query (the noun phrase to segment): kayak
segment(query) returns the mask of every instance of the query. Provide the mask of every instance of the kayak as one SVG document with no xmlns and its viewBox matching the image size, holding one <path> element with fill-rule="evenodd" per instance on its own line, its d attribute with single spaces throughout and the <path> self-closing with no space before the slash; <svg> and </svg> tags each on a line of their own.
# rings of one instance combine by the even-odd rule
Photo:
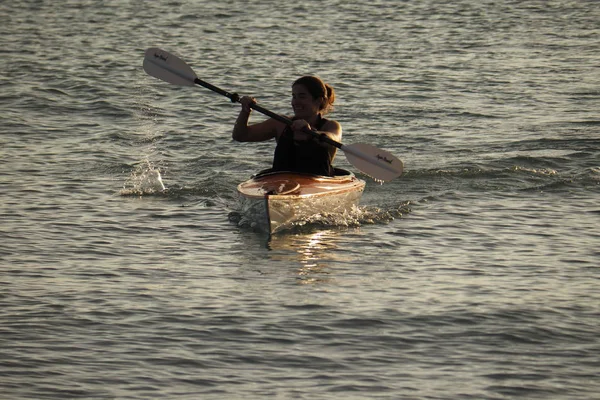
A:
<svg viewBox="0 0 600 400">
<path fill-rule="evenodd" d="M 237 189 L 243 200 L 243 212 L 256 222 L 258 228 L 272 234 L 292 227 L 295 223 L 323 213 L 332 214 L 342 214 L 350 211 L 357 206 L 365 187 L 365 181 L 357 178 L 354 174 L 346 170 L 335 168 L 335 176 L 331 177 L 292 172 L 274 172 L 267 170 L 259 173 L 248 180 L 239 184 Z"/>
</svg>

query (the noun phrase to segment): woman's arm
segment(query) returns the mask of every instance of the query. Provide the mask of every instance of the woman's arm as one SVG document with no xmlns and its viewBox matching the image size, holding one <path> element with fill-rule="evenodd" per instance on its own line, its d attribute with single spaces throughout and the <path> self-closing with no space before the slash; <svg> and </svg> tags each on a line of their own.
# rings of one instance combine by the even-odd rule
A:
<svg viewBox="0 0 600 400">
<path fill-rule="evenodd" d="M 254 142 L 270 140 L 276 137 L 280 123 L 273 119 L 272 118 L 256 124 L 248 125 L 249 117 L 252 111 L 250 105 L 256 102 L 253 98 L 245 96 L 240 99 L 240 101 L 242 108 L 237 118 L 233 129 L 232 136 L 233 140 L 241 142 Z"/>
<path fill-rule="evenodd" d="M 324 134 L 331 139 L 337 141 L 341 141 L 342 133 L 342 128 L 340 124 L 336 121 L 332 120 L 328 120 L 324 126 L 317 132 L 320 134 Z M 295 120 L 292 124 L 292 128 L 294 131 L 294 139 L 299 141 L 308 140 L 314 136 L 303 131 L 306 128 L 311 129 L 310 125 L 306 121 L 302 120 Z"/>
<path fill-rule="evenodd" d="M 342 138 L 342 128 L 340 124 L 336 121 L 334 120 L 330 120 L 321 128 L 323 129 L 319 131 L 319 133 L 323 133 L 327 135 L 330 139 L 340 142 Z"/>
</svg>

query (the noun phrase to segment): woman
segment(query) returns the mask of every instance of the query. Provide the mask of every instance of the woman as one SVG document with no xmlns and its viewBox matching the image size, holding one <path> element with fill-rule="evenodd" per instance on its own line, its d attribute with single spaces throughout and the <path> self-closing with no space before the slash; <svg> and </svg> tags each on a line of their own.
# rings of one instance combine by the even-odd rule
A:
<svg viewBox="0 0 600 400">
<path fill-rule="evenodd" d="M 235 124 L 232 135 L 234 140 L 242 142 L 255 142 L 269 140 L 275 138 L 277 142 L 273 163 L 272 171 L 288 171 L 308 173 L 327 176 L 331 176 L 335 173 L 332 164 L 337 151 L 335 147 L 325 143 L 306 131 L 310 130 L 323 134 L 336 141 L 340 142 L 342 134 L 341 125 L 336 121 L 323 118 L 325 114 L 331 110 L 335 99 L 334 89 L 315 76 L 304 76 L 295 81 L 292 86 L 292 98 L 291 103 L 294 113 L 291 126 L 272 118 L 256 124 L 248 125 L 249 116 L 252 110 L 250 106 L 256 103 L 255 99 L 245 96 L 240 99 L 242 108 Z"/>
</svg>

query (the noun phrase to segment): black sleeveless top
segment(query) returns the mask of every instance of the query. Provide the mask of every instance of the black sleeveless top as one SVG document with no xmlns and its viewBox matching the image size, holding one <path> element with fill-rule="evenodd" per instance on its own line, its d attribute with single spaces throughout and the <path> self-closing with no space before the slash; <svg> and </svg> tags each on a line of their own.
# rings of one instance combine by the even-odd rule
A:
<svg viewBox="0 0 600 400">
<path fill-rule="evenodd" d="M 275 150 L 272 171 L 287 171 L 308 173 L 325 176 L 333 176 L 334 172 L 332 166 L 332 162 L 337 150 L 334 146 L 321 143 L 315 138 L 305 141 L 294 141 L 292 128 L 288 125 L 279 137 Z M 322 128 L 327 121 L 319 115 L 317 123 L 315 127 L 318 130 Z"/>
</svg>

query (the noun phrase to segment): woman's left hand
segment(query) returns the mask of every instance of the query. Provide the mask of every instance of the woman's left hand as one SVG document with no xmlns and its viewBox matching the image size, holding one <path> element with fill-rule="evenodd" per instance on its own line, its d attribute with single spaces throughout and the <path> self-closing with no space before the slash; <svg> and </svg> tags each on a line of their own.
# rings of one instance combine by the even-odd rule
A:
<svg viewBox="0 0 600 400">
<path fill-rule="evenodd" d="M 307 121 L 303 120 L 293 120 L 291 127 L 294 132 L 294 140 L 299 141 L 306 141 L 312 138 L 312 134 L 305 132 L 308 130 L 312 130 L 311 126 Z"/>
</svg>

